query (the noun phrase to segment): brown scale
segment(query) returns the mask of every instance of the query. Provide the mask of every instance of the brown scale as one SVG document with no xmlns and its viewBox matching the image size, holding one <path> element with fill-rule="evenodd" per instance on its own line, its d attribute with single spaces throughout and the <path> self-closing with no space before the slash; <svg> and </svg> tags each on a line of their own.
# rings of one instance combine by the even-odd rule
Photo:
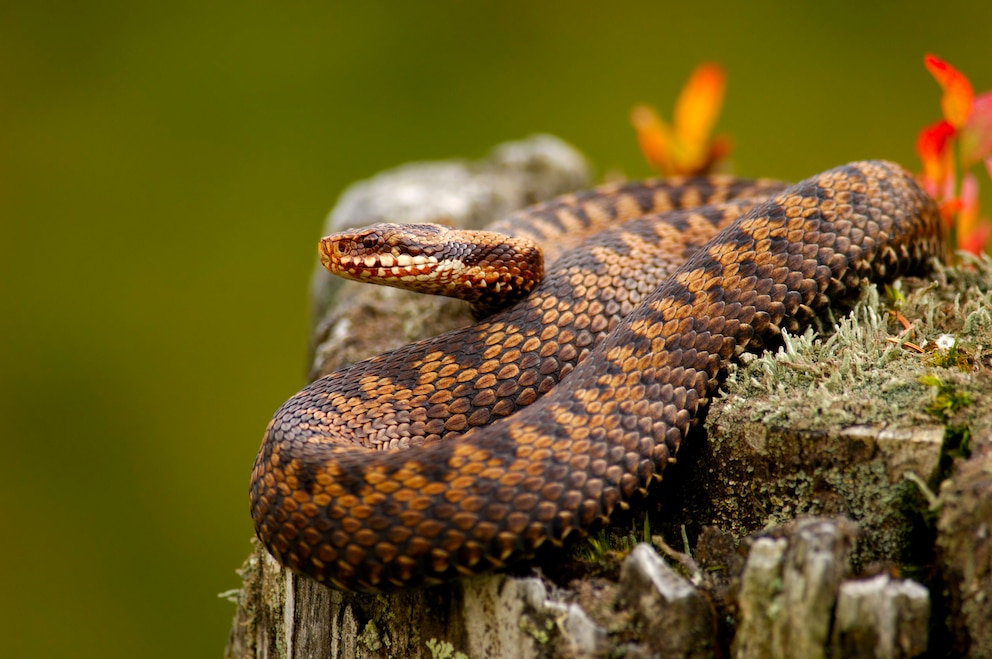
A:
<svg viewBox="0 0 992 659">
<path fill-rule="evenodd" d="M 703 177 L 676 177 L 635 182 L 609 184 L 589 190 L 562 196 L 515 213 L 490 225 L 488 230 L 510 236 L 527 238 L 541 244 L 546 262 L 552 262 L 565 252 L 581 244 L 587 236 L 615 227 L 619 224 L 635 218 L 703 205 L 718 204 L 747 197 L 766 196 L 780 190 L 783 184 L 777 181 L 743 179 L 722 174 Z M 692 191 L 690 199 L 684 199 L 688 191 Z"/>
<path fill-rule="evenodd" d="M 831 309 L 845 309 L 855 300 L 863 280 L 887 281 L 905 272 L 924 270 L 929 258 L 940 253 L 939 216 L 934 204 L 899 166 L 874 162 L 842 166 L 799 184 L 751 209 L 691 256 L 670 278 L 657 262 L 661 254 L 680 262 L 688 249 L 675 240 L 681 233 L 690 240 L 722 214 L 684 213 L 674 219 L 630 222 L 559 258 L 530 297 L 474 327 L 407 346 L 318 380 L 286 403 L 272 420 L 252 471 L 251 502 L 257 534 L 279 561 L 300 573 L 341 589 L 382 590 L 440 581 L 526 559 L 544 542 L 559 543 L 569 535 L 608 521 L 611 512 L 658 479 L 717 386 L 730 358 L 779 343 L 782 328 L 797 333 Z M 615 209 L 653 209 L 681 196 L 673 191 L 632 187 L 569 196 L 533 210 L 545 226 L 555 216 L 566 232 L 574 224 L 622 214 Z M 401 448 L 416 446 L 413 450 L 370 452 L 369 448 Z M 714 188 L 726 195 L 733 186 L 723 183 Z M 503 223 L 522 223 L 525 213 Z"/>
</svg>

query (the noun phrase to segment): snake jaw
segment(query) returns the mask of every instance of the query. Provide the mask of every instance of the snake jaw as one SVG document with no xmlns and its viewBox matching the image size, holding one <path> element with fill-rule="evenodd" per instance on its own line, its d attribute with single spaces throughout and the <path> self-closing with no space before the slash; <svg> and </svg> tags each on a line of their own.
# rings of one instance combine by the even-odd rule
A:
<svg viewBox="0 0 992 659">
<path fill-rule="evenodd" d="M 373 241 L 367 235 L 375 231 L 372 227 L 357 234 L 337 234 L 321 238 L 318 249 L 321 264 L 331 273 L 349 279 L 404 287 L 410 281 L 425 281 L 431 279 L 440 266 L 439 260 L 430 255 L 405 253 L 395 246 L 391 246 L 380 235 Z"/>
</svg>

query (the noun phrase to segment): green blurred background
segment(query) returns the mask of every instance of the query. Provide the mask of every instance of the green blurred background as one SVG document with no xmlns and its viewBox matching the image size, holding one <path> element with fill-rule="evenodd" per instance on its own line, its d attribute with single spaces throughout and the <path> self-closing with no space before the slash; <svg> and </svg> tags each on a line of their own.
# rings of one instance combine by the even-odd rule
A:
<svg viewBox="0 0 992 659">
<path fill-rule="evenodd" d="M 632 104 L 647 100 L 667 115 L 680 86 L 696 63 L 715 59 L 728 69 L 729 87 L 720 130 L 733 136 L 736 172 L 795 179 L 852 159 L 885 156 L 918 167 L 912 147 L 917 129 L 939 117 L 938 90 L 921 63 L 930 50 L 968 73 L 979 90 L 991 88 L 992 2 L 830 2 L 540 3 L 531 1 L 399 3 L 167 2 L 7 2 L 0 4 L 0 484 L 3 532 L 0 548 L 0 643 L 4 657 L 220 657 L 234 608 L 216 594 L 240 585 L 234 571 L 249 551 L 248 474 L 263 428 L 274 409 L 303 383 L 308 281 L 322 219 L 347 183 L 409 160 L 483 156 L 493 144 L 543 131 L 557 134 L 584 150 L 597 170 L 647 175 L 627 119 Z"/>
</svg>

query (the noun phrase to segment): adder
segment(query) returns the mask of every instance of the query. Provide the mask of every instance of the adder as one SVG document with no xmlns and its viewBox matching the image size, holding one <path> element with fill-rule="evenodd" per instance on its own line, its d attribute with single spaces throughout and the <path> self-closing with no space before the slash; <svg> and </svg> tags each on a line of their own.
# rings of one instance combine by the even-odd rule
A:
<svg viewBox="0 0 992 659">
<path fill-rule="evenodd" d="M 439 582 L 527 560 L 543 545 L 587 534 L 661 478 L 693 425 L 701 419 L 731 360 L 743 353 L 777 346 L 783 329 L 793 334 L 854 303 L 865 281 L 884 282 L 907 273 L 922 274 L 941 249 L 939 212 L 907 171 L 891 163 L 872 160 L 835 168 L 787 188 L 775 182 L 715 177 L 613 185 L 566 196 L 521 212 L 489 228 L 511 238 L 425 227 L 411 239 L 381 225 L 321 240 L 321 262 L 342 276 L 422 287 L 430 279 L 442 294 L 465 295 L 484 319 L 471 327 L 408 345 L 320 378 L 285 402 L 270 422 L 252 470 L 250 496 L 256 532 L 268 551 L 292 570 L 342 590 L 378 591 Z M 579 230 L 596 234 L 580 242 Z"/>
</svg>

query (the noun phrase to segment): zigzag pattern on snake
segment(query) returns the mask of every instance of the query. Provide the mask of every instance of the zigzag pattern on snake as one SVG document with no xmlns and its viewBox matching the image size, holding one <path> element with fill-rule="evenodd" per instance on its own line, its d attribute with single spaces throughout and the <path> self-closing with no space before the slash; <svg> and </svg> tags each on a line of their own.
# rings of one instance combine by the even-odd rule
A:
<svg viewBox="0 0 992 659">
<path fill-rule="evenodd" d="M 683 182 L 634 184 L 574 195 L 513 217 L 500 227 L 538 235 L 612 220 L 629 221 L 556 260 L 530 296 L 473 327 L 406 346 L 317 380 L 281 406 L 268 427 L 251 475 L 251 506 L 257 534 L 269 551 L 292 570 L 344 590 L 380 590 L 434 583 L 527 559 L 543 544 L 588 532 L 659 478 L 714 393 L 731 358 L 779 344 L 782 329 L 794 333 L 855 301 L 865 280 L 888 281 L 904 273 L 921 273 L 940 251 L 940 220 L 935 204 L 899 166 L 882 162 L 861 162 L 833 169 L 756 203 L 745 199 L 777 191 L 775 183 L 722 180 L 679 194 Z M 737 204 L 631 220 L 635 216 L 672 207 L 679 196 L 697 202 L 743 197 Z M 739 212 L 741 216 L 710 238 L 722 221 Z M 667 254 L 680 268 L 659 262 Z"/>
</svg>

